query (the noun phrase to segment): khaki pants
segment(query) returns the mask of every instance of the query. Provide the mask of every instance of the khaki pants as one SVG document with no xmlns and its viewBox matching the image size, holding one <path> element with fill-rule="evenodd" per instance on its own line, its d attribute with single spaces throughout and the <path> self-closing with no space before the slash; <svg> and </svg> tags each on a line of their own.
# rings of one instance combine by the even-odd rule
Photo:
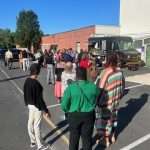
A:
<svg viewBox="0 0 150 150">
<path fill-rule="evenodd" d="M 23 58 L 23 71 L 29 70 L 30 64 L 29 65 L 30 61 L 29 63 L 29 58 Z"/>
<path fill-rule="evenodd" d="M 53 85 L 55 81 L 54 80 L 54 73 L 55 75 L 54 70 L 54 66 L 51 64 L 47 64 L 47 84 L 49 84 L 51 82 Z"/>
<path fill-rule="evenodd" d="M 42 115 L 42 111 L 40 111 L 33 105 L 28 105 L 29 110 L 29 114 L 28 127 L 28 132 L 30 137 L 31 143 L 36 143 L 38 148 L 41 148 L 44 144 L 41 134 L 41 125 Z"/>
</svg>

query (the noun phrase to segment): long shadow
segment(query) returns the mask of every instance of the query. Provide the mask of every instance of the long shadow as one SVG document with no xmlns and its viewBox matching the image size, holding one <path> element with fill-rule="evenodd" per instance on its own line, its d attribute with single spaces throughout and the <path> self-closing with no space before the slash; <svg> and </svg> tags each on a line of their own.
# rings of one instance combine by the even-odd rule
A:
<svg viewBox="0 0 150 150">
<path fill-rule="evenodd" d="M 146 103 L 148 101 L 148 97 L 149 95 L 145 93 L 146 94 L 142 94 L 140 98 L 136 99 L 133 98 L 126 102 L 127 104 L 127 106 L 120 108 L 118 114 L 119 118 L 118 119 L 118 126 L 116 130 L 116 136 L 118 137 L 121 132 L 125 129 L 132 120 L 134 117 Z M 105 148 L 99 145 L 94 149 L 97 150 L 105 150 Z M 94 135 L 93 141 L 93 145 L 94 145 L 97 138 L 97 134 L 95 137 Z M 126 94 L 129 92 L 127 91 L 125 92 L 128 92 L 124 94 Z"/>
<path fill-rule="evenodd" d="M 118 114 L 119 118 L 118 119 L 118 126 L 116 130 L 117 137 L 124 129 L 125 129 L 132 120 L 134 117 L 140 110 L 145 104 L 148 100 L 148 97 L 149 95 L 145 93 L 146 94 L 142 94 L 140 98 L 136 99 L 133 98 L 126 102 L 127 104 L 127 106 L 120 108 Z"/>
<path fill-rule="evenodd" d="M 8 79 L 0 80 L 0 82 L 5 82 L 11 80 L 13 80 L 26 77 L 31 76 L 29 75 L 25 75 L 23 76 L 13 77 Z"/>
<path fill-rule="evenodd" d="M 52 145 L 54 143 L 63 135 L 67 133 L 69 131 L 69 127 L 66 128 L 66 129 L 61 132 L 62 133 L 56 136 L 56 137 L 49 141 L 47 142 Z"/>
<path fill-rule="evenodd" d="M 65 120 L 66 121 L 62 121 L 57 124 L 57 128 L 52 130 L 51 132 L 50 132 L 44 137 L 43 138 L 44 141 L 55 133 L 55 132 L 64 127 L 69 123 Z M 63 133 L 63 132 L 62 131 L 62 133 Z"/>
<path fill-rule="evenodd" d="M 12 67 L 11 70 L 19 69 L 21 67 Z"/>
</svg>

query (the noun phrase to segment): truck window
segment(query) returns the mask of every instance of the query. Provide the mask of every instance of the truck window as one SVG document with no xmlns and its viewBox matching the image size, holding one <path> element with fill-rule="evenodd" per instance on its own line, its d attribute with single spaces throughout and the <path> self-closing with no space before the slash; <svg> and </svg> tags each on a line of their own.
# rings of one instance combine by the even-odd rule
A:
<svg viewBox="0 0 150 150">
<path fill-rule="evenodd" d="M 117 41 L 113 41 L 112 44 L 112 50 L 115 51 L 119 50 L 119 46 Z"/>
<path fill-rule="evenodd" d="M 106 50 L 106 40 L 102 40 L 101 44 L 101 48 L 102 50 Z"/>
<path fill-rule="evenodd" d="M 133 43 L 134 42 L 128 41 L 121 41 L 120 40 L 119 45 L 120 50 L 135 50 Z"/>
</svg>

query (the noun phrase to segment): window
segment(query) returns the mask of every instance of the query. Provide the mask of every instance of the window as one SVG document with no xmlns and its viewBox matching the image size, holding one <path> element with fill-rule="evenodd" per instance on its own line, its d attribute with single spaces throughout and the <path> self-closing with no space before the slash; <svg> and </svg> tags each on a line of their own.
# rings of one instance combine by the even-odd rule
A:
<svg viewBox="0 0 150 150">
<path fill-rule="evenodd" d="M 119 50 L 119 46 L 117 41 L 113 41 L 112 44 L 112 50 L 115 51 Z"/>
<path fill-rule="evenodd" d="M 77 52 L 81 53 L 80 52 L 80 42 L 77 42 L 76 44 L 76 48 Z"/>
</svg>

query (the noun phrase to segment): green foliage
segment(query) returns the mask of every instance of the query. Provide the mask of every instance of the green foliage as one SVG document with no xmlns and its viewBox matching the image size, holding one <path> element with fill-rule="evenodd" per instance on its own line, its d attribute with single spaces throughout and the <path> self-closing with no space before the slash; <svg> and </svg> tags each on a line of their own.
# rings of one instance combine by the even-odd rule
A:
<svg viewBox="0 0 150 150">
<path fill-rule="evenodd" d="M 8 29 L 0 29 L 0 48 L 8 48 L 6 49 L 11 48 L 15 47 L 14 37 L 14 33 L 12 32 Z"/>
<path fill-rule="evenodd" d="M 35 45 L 33 44 L 39 43 L 42 35 L 40 29 L 39 21 L 38 20 L 38 16 L 31 10 L 27 11 L 23 10 L 21 12 L 20 10 L 19 17 L 17 19 L 17 27 L 15 35 L 15 42 L 18 44 L 23 47 L 28 47 L 26 48 L 30 49 L 32 44 Z"/>
</svg>

